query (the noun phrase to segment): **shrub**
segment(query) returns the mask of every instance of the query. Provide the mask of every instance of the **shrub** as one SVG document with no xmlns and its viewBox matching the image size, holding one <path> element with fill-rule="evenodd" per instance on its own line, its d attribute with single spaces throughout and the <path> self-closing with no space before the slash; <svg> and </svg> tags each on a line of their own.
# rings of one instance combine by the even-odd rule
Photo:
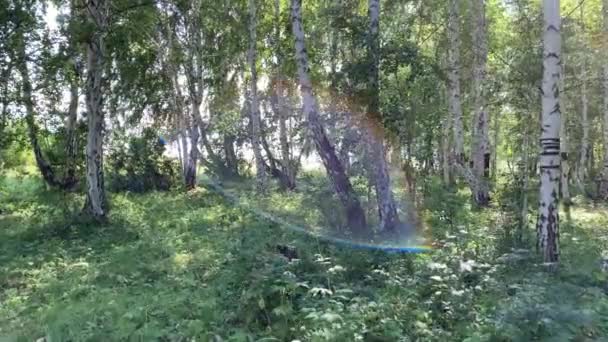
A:
<svg viewBox="0 0 608 342">
<path fill-rule="evenodd" d="M 178 175 L 176 162 L 164 155 L 165 149 L 165 142 L 150 128 L 146 128 L 143 132 L 142 136 L 130 138 L 126 143 L 118 139 L 112 147 L 108 160 L 109 175 L 108 175 L 110 191 L 118 192 L 123 191 L 128 191 L 140 193 L 152 190 L 159 190 L 164 191 L 168 190 L 176 184 Z"/>
</svg>

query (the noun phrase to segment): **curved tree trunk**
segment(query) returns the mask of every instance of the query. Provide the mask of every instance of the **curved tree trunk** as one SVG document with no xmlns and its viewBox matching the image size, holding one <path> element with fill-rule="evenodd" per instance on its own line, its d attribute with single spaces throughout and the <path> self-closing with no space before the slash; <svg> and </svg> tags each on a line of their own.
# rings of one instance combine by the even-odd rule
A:
<svg viewBox="0 0 608 342">
<path fill-rule="evenodd" d="M 87 86 L 86 97 L 88 129 L 86 151 L 86 167 L 87 195 L 84 210 L 95 219 L 104 219 L 107 213 L 107 206 L 104 185 L 103 160 L 103 131 L 104 125 L 103 102 L 103 85 L 104 49 L 105 43 L 103 38 L 108 27 L 108 20 L 109 4 L 108 0 L 87 0 L 87 5 L 89 20 L 95 28 L 93 33 L 87 44 Z"/>
<path fill-rule="evenodd" d="M 350 230 L 354 234 L 360 236 L 367 232 L 367 227 L 365 215 L 358 198 L 344 170 L 342 165 L 337 157 L 333 146 L 328 139 L 319 117 L 318 110 L 318 104 L 314 94 L 309 73 L 308 55 L 305 46 L 301 12 L 301 0 L 291 0 L 292 10 L 292 25 L 295 42 L 295 54 L 299 78 L 299 82 L 303 100 L 304 112 L 318 152 L 337 195 L 339 199 L 344 207 L 348 225 Z"/>
<path fill-rule="evenodd" d="M 75 172 L 76 164 L 76 142 L 75 129 L 77 117 L 78 101 L 78 81 L 77 76 L 79 72 L 74 61 L 74 66 L 76 78 L 70 81 L 70 100 L 67 118 L 65 124 L 66 143 L 65 156 L 66 159 L 63 179 L 57 175 L 49 161 L 45 158 L 38 140 L 38 126 L 35 119 L 36 111 L 33 99 L 33 89 L 27 64 L 27 58 L 25 48 L 25 41 L 21 40 L 17 48 L 17 69 L 21 75 L 22 83 L 22 97 L 21 101 L 24 105 L 26 110 L 26 122 L 28 130 L 28 137 L 32 146 L 37 166 L 45 182 L 50 186 L 56 187 L 66 190 L 71 190 L 77 183 Z"/>
<path fill-rule="evenodd" d="M 561 48 L 560 15 L 559 0 L 543 0 L 544 24 L 543 49 L 542 113 L 541 134 L 539 211 L 537 225 L 537 245 L 543 256 L 544 262 L 557 262 L 559 257 L 559 191 L 560 169 L 560 139 L 559 135 L 561 120 L 559 97 L 560 61 Z"/>
<path fill-rule="evenodd" d="M 17 69 L 21 75 L 22 83 L 22 96 L 21 100 L 25 106 L 26 112 L 26 120 L 28 131 L 28 135 L 34 154 L 37 166 L 45 182 L 49 185 L 55 187 L 61 186 L 61 182 L 56 176 L 52 167 L 43 155 L 42 150 L 38 141 L 38 127 L 35 120 L 35 110 L 33 100 L 33 90 L 27 64 L 27 57 L 25 49 L 25 42 L 22 38 L 18 45 L 17 52 Z"/>
<path fill-rule="evenodd" d="M 394 231 L 399 227 L 400 223 L 393 194 L 391 188 L 389 171 L 386 160 L 386 153 L 384 143 L 384 133 L 380 111 L 379 84 L 379 20 L 380 0 L 369 0 L 368 5 L 369 24 L 368 45 L 368 59 L 370 64 L 369 83 L 370 102 L 368 108 L 365 127 L 368 146 L 370 156 L 367 158 L 371 163 L 373 180 L 369 180 L 375 187 L 381 231 Z"/>
<path fill-rule="evenodd" d="M 252 126 L 251 137 L 252 147 L 256 163 L 256 182 L 257 190 L 261 192 L 265 191 L 266 185 L 266 174 L 264 166 L 264 162 L 261 150 L 261 121 L 258 98 L 257 85 L 257 69 L 256 65 L 257 53 L 257 37 L 256 32 L 257 28 L 256 7 L 256 0 L 249 0 L 249 43 L 248 60 L 251 73 L 251 87 L 250 118 Z"/>
</svg>

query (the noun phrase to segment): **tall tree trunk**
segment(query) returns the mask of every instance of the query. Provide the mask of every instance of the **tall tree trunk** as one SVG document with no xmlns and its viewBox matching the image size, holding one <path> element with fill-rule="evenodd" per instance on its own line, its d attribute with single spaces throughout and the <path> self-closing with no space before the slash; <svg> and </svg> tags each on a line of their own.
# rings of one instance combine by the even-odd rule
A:
<svg viewBox="0 0 608 342">
<path fill-rule="evenodd" d="M 559 191 L 560 169 L 560 139 L 559 135 L 561 120 L 559 97 L 561 38 L 560 26 L 561 22 L 559 0 L 543 0 L 544 24 L 543 47 L 542 113 L 541 128 L 541 133 L 539 211 L 537 225 L 537 245 L 543 256 L 544 262 L 557 262 L 559 258 Z"/>
<path fill-rule="evenodd" d="M 460 26 L 459 22 L 460 18 L 460 13 L 459 6 L 460 0 L 449 0 L 448 35 L 449 46 L 448 53 L 448 96 L 449 110 L 452 116 L 453 120 L 452 126 L 454 135 L 454 166 L 459 175 L 466 181 L 470 188 L 475 202 L 479 204 L 483 203 L 484 198 L 478 198 L 479 189 L 482 184 L 476 179 L 468 165 L 466 163 L 464 151 L 464 137 L 462 113 L 460 83 Z"/>
<path fill-rule="evenodd" d="M 280 0 L 274 0 L 274 17 L 275 21 L 274 26 L 274 48 L 276 57 L 274 90 L 276 100 L 274 102 L 275 111 L 279 121 L 279 136 L 281 152 L 281 164 L 287 183 L 282 185 L 287 189 L 292 190 L 296 187 L 293 160 L 290 151 L 287 126 L 287 113 L 285 109 L 284 86 L 284 78 L 281 71 L 283 64 L 283 54 L 280 45 Z"/>
<path fill-rule="evenodd" d="M 266 187 L 266 176 L 263 157 L 261 150 L 261 122 L 257 88 L 257 69 L 256 65 L 257 55 L 257 36 L 256 32 L 257 28 L 256 0 L 249 0 L 249 43 L 248 60 L 251 73 L 251 89 L 250 118 L 252 126 L 251 135 L 251 139 L 252 147 L 256 163 L 256 182 L 257 190 L 263 192 Z"/>
<path fill-rule="evenodd" d="M 366 233 L 367 227 L 365 215 L 358 198 L 344 170 L 342 165 L 337 157 L 333 146 L 328 139 L 319 117 L 317 100 L 313 92 L 312 84 L 309 73 L 309 69 L 308 55 L 306 51 L 304 39 L 304 32 L 302 23 L 301 6 L 302 0 L 291 0 L 292 10 L 292 27 L 295 40 L 295 53 L 297 66 L 299 77 L 299 83 L 303 100 L 303 110 L 306 117 L 318 152 L 337 195 L 343 206 L 344 206 L 348 227 L 353 234 L 360 236 Z"/>
<path fill-rule="evenodd" d="M 453 118 L 454 146 L 455 162 L 464 165 L 464 134 L 463 129 L 460 84 L 460 19 L 459 0 L 449 0 L 448 37 L 449 42 L 448 57 L 448 94 L 449 108 Z"/>
<path fill-rule="evenodd" d="M 84 211 L 96 219 L 104 219 L 107 213 L 107 206 L 104 185 L 103 158 L 103 140 L 104 118 L 103 108 L 104 58 L 105 46 L 104 37 L 108 28 L 109 0 L 87 0 L 86 6 L 89 20 L 95 29 L 87 42 L 87 86 L 86 97 L 88 126 L 86 152 L 86 169 L 87 193 Z"/>
<path fill-rule="evenodd" d="M 369 84 L 370 102 L 368 108 L 366 120 L 366 132 L 364 133 L 367 137 L 369 148 L 371 165 L 373 178 L 370 182 L 374 184 L 376 194 L 380 223 L 380 231 L 395 231 L 400 224 L 395 202 L 391 187 L 389 171 L 386 160 L 386 153 L 384 143 L 384 132 L 380 110 L 379 83 L 379 22 L 380 0 L 369 0 L 368 5 L 369 27 L 368 41 L 369 79 Z"/>
<path fill-rule="evenodd" d="M 522 153 L 522 162 L 521 173 L 523 178 L 522 183 L 521 193 L 520 222 L 516 236 L 516 241 L 520 243 L 523 239 L 524 232 L 528 227 L 528 194 L 530 173 L 529 170 L 529 155 L 530 133 L 528 127 L 525 122 L 526 118 L 524 118 L 524 130 Z"/>
<path fill-rule="evenodd" d="M 200 131 L 202 128 L 202 119 L 200 111 L 203 95 L 203 52 L 202 46 L 203 40 L 201 28 L 201 1 L 197 0 L 192 2 L 189 14 L 186 15 L 185 20 L 188 33 L 188 40 L 186 44 L 188 59 L 184 66 L 187 74 L 188 91 L 191 105 L 189 123 L 190 150 L 188 156 L 187 167 L 185 175 L 185 185 L 187 190 L 195 188 L 197 183 L 197 167 L 200 155 L 199 152 L 199 145 Z"/>
<path fill-rule="evenodd" d="M 582 55 L 581 57 L 582 61 L 580 78 L 581 84 L 581 120 L 582 132 L 579 161 L 577 168 L 577 181 L 579 189 L 582 193 L 586 193 L 585 186 L 588 177 L 588 167 L 590 152 L 590 147 L 589 134 L 590 128 L 588 114 L 587 74 L 587 69 L 586 52 L 587 52 L 585 40 L 585 32 L 583 3 L 582 2 L 580 7 L 581 21 L 581 27 L 583 43 Z"/>
<path fill-rule="evenodd" d="M 76 162 L 77 150 L 76 127 L 78 116 L 79 92 L 80 71 L 75 60 L 73 60 L 74 75 L 70 81 L 70 101 L 68 111 L 68 115 L 65 122 L 66 140 L 65 152 L 66 154 L 66 169 L 63 182 L 66 188 L 71 188 L 76 185 L 77 181 L 76 176 Z"/>
<path fill-rule="evenodd" d="M 163 30 L 162 34 L 166 37 L 165 41 L 167 42 L 165 46 L 166 57 L 163 61 L 163 68 L 171 83 L 173 93 L 172 104 L 175 119 L 175 123 L 178 133 L 176 137 L 180 158 L 180 164 L 182 168 L 182 177 L 185 185 L 189 167 L 188 163 L 189 159 L 188 154 L 188 134 L 186 114 L 185 110 L 184 99 L 179 81 L 178 72 L 178 67 L 172 61 L 171 57 L 174 47 L 174 29 L 166 19 L 163 26 Z"/>
<path fill-rule="evenodd" d="M 474 37 L 473 41 L 476 42 L 474 50 L 474 62 L 473 77 L 474 83 L 475 133 L 472 157 L 473 165 L 472 171 L 477 183 L 474 196 L 475 200 L 478 205 L 485 206 L 489 205 L 489 193 L 487 183 L 487 178 L 489 175 L 489 119 L 485 95 L 485 85 L 487 54 L 485 6 L 485 0 L 475 0 L 472 7 L 474 11 L 475 18 L 474 22 Z"/>
<path fill-rule="evenodd" d="M 560 186 L 560 191 L 563 204 L 567 207 L 571 204 L 571 201 L 569 187 L 570 169 L 569 160 L 569 151 L 567 129 L 567 121 L 566 116 L 568 112 L 565 101 L 565 93 L 563 92 L 565 84 L 565 79 L 566 61 L 563 57 L 561 66 L 562 74 L 560 80 L 560 94 L 562 94 L 560 101 L 561 116 L 560 135 L 560 149 L 561 163 Z"/>
<path fill-rule="evenodd" d="M 603 88 L 603 166 L 601 174 L 600 184 L 598 193 L 600 197 L 605 200 L 608 200 L 608 52 L 608 0 L 603 0 L 602 4 L 603 4 L 602 10 L 603 16 L 603 39 L 602 43 L 604 54 L 604 60 L 602 68 L 603 80 L 602 78 Z"/>
<path fill-rule="evenodd" d="M 588 114 L 588 99 L 586 79 L 585 75 L 586 71 L 585 62 L 583 62 L 581 73 L 581 119 L 582 133 L 579 160 L 577 170 L 577 181 L 580 192 L 585 193 L 585 185 L 588 177 L 588 165 L 590 148 L 589 135 L 590 128 Z"/>
</svg>

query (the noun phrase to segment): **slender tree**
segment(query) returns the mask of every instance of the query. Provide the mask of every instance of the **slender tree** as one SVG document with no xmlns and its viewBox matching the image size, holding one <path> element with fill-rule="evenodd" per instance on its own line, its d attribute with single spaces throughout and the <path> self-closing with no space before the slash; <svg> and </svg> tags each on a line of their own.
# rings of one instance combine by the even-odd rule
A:
<svg viewBox="0 0 608 342">
<path fill-rule="evenodd" d="M 393 194 L 390 185 L 390 177 L 386 160 L 386 153 L 384 143 L 384 132 L 380 110 L 379 81 L 379 24 L 380 0 L 368 0 L 368 7 L 369 24 L 368 41 L 369 81 L 369 85 L 370 102 L 365 120 L 366 124 L 366 134 L 369 152 L 369 158 L 372 170 L 373 183 L 375 188 L 380 222 L 380 229 L 383 231 L 394 231 L 400 223 Z"/>
<path fill-rule="evenodd" d="M 539 209 L 537 224 L 537 245 L 543 256 L 544 262 L 557 262 L 559 257 L 559 191 L 560 169 L 560 139 L 559 135 L 561 120 L 559 94 L 561 40 L 560 23 L 560 0 L 543 0 L 544 26 L 543 45 L 542 111 L 540 147 L 540 176 Z"/>
<path fill-rule="evenodd" d="M 473 166 L 472 170 L 477 184 L 474 196 L 477 204 L 485 206 L 489 204 L 489 194 L 487 184 L 487 179 L 489 176 L 490 153 L 489 140 L 489 116 L 487 107 L 485 89 L 487 54 L 487 35 L 485 7 L 485 0 L 474 0 L 472 6 L 475 19 L 472 21 L 474 25 L 473 36 L 475 44 L 474 54 L 473 80 L 475 116 L 472 158 Z"/>
<path fill-rule="evenodd" d="M 275 113 L 278 117 L 280 147 L 281 155 L 281 165 L 283 174 L 285 175 L 283 185 L 284 188 L 291 190 L 296 189 L 294 164 L 291 156 L 287 125 L 287 112 L 285 106 L 284 84 L 285 80 L 281 72 L 283 65 L 283 54 L 281 50 L 280 39 L 281 26 L 280 23 L 280 15 L 281 9 L 280 4 L 280 0 L 274 0 L 274 28 L 273 47 L 276 60 L 274 74 L 274 94 L 272 102 Z"/>
<path fill-rule="evenodd" d="M 105 35 L 107 35 L 110 0 L 87 0 L 86 5 L 89 21 L 93 29 L 87 41 L 87 71 L 86 94 L 87 116 L 88 127 L 86 151 L 86 167 L 87 195 L 84 210 L 95 219 L 105 219 L 107 212 L 106 196 L 104 187 L 103 154 L 104 117 L 103 108 L 104 67 L 105 59 Z"/>
<path fill-rule="evenodd" d="M 485 183 L 475 177 L 472 171 L 466 163 L 464 151 L 464 134 L 463 125 L 460 82 L 460 71 L 461 67 L 460 62 L 460 0 L 449 0 L 448 25 L 448 42 L 449 46 L 448 51 L 448 107 L 453 120 L 452 125 L 454 136 L 454 166 L 458 173 L 468 184 L 473 196 L 475 203 L 482 206 L 487 205 L 489 197 L 485 188 Z M 484 114 L 480 117 L 485 118 Z"/>
<path fill-rule="evenodd" d="M 454 152 L 455 162 L 464 166 L 464 133 L 463 128 L 460 83 L 460 22 L 459 24 L 460 16 L 459 0 L 449 0 L 448 27 L 448 39 L 449 43 L 448 54 L 448 100 L 450 112 L 452 114 L 454 137 Z"/>
<path fill-rule="evenodd" d="M 334 146 L 330 143 L 320 119 L 318 112 L 318 103 L 313 91 L 312 83 L 309 74 L 310 70 L 304 38 L 304 29 L 302 23 L 301 0 L 291 0 L 292 27 L 295 43 L 295 55 L 303 104 L 303 111 L 306 118 L 318 153 L 328 174 L 333 187 L 340 201 L 344 207 L 349 230 L 356 235 L 362 235 L 366 230 L 367 225 L 365 215 L 358 198 L 335 152 Z"/>
<path fill-rule="evenodd" d="M 603 0 L 602 4 L 603 24 L 603 30 L 602 34 L 603 40 L 602 42 L 604 59 L 602 67 L 603 101 L 603 150 L 604 154 L 603 159 L 603 165 L 600 182 L 599 196 L 605 200 L 608 200 L 608 0 Z"/>
<path fill-rule="evenodd" d="M 568 112 L 565 101 L 565 93 L 563 93 L 565 81 L 566 58 L 562 57 L 560 85 L 560 92 L 561 96 L 560 101 L 561 116 L 560 135 L 560 147 L 561 163 L 560 186 L 560 191 L 562 203 L 568 207 L 571 203 L 570 192 L 569 188 L 570 178 L 569 150 L 567 130 L 567 121 L 566 116 Z"/>
<path fill-rule="evenodd" d="M 580 190 L 584 193 L 586 189 L 584 185 L 587 180 L 588 172 L 588 162 L 590 151 L 590 124 L 588 114 L 588 108 L 587 73 L 587 65 L 585 52 L 586 48 L 582 48 L 581 60 L 582 58 L 580 75 L 581 115 L 582 134 L 580 148 L 579 159 L 577 167 L 576 179 Z M 584 17 L 581 3 L 581 21 L 583 36 L 583 42 L 585 38 L 584 35 L 585 31 L 584 26 Z"/>
<path fill-rule="evenodd" d="M 257 23 L 256 0 L 249 0 L 249 42 L 248 59 L 251 75 L 250 87 L 251 85 L 250 102 L 251 138 L 251 142 L 256 164 L 256 184 L 258 191 L 264 191 L 266 186 L 266 176 L 264 159 L 262 155 L 261 128 L 261 122 L 260 109 L 258 97 L 257 84 L 258 79 L 256 61 L 257 63 Z"/>
<path fill-rule="evenodd" d="M 197 0 L 192 2 L 188 12 L 184 14 L 186 32 L 184 46 L 186 50 L 186 57 L 183 65 L 186 72 L 186 78 L 187 82 L 190 107 L 190 117 L 185 121 L 188 128 L 188 135 L 190 138 L 190 149 L 186 163 L 185 182 L 186 189 L 192 189 L 196 187 L 197 181 L 198 162 L 200 157 L 199 142 L 201 135 L 201 131 L 204 135 L 204 126 L 200 110 L 203 98 L 204 91 L 203 78 L 203 40 L 201 23 L 202 19 L 201 12 L 201 1 Z"/>
</svg>

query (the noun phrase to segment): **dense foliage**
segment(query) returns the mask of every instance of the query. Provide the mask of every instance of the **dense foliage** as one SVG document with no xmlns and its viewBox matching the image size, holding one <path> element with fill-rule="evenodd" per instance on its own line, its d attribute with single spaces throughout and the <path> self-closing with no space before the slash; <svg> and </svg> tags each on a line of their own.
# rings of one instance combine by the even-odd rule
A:
<svg viewBox="0 0 608 342">
<path fill-rule="evenodd" d="M 0 341 L 354 341 L 605 341 L 608 337 L 608 23 L 608 0 L 228 0 L 0 0 Z M 425 245 L 421 254 L 397 253 L 412 244 Z"/>
</svg>

